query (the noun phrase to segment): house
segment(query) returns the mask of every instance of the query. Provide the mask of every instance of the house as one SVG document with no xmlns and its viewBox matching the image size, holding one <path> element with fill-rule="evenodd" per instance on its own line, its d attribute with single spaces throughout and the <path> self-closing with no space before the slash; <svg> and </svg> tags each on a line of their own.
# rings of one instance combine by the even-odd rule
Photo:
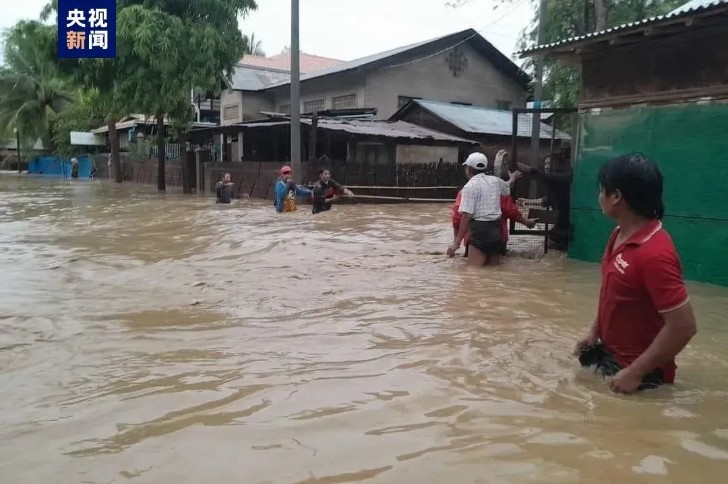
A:
<svg viewBox="0 0 728 484">
<path fill-rule="evenodd" d="M 290 81 L 290 64 L 291 60 L 290 51 L 286 51 L 273 57 L 246 56 L 236 65 L 229 83 L 225 85 L 220 97 L 220 125 L 229 125 L 251 120 L 260 119 L 262 111 L 274 111 L 274 96 L 265 90 L 268 86 Z M 301 53 L 300 58 L 300 72 L 305 75 L 310 72 L 335 67 L 344 61 Z"/>
<path fill-rule="evenodd" d="M 723 161 L 728 151 L 728 70 L 728 0 L 693 0 L 669 14 L 619 26 L 608 30 L 536 47 L 523 52 L 522 56 L 547 55 L 564 64 L 581 67 L 582 73 L 578 120 L 579 142 L 576 148 L 571 203 L 573 234 L 569 255 L 580 260 L 599 261 L 612 225 L 600 212 L 596 194 L 596 176 L 600 165 L 610 157 L 634 151 L 643 152 L 657 161 L 664 176 L 666 214 L 664 222 L 680 251 L 686 278 L 728 286 L 728 259 L 724 256 L 728 242 L 728 193 L 724 181 L 728 176 L 728 166 Z"/>
<path fill-rule="evenodd" d="M 455 163 L 462 161 L 477 146 L 477 142 L 432 130 L 403 121 L 395 121 L 334 117 L 330 118 L 301 118 L 303 148 L 302 153 L 310 171 L 319 166 L 332 167 L 335 174 L 362 167 L 377 172 L 377 184 L 396 186 L 397 164 L 420 164 L 444 162 Z M 245 139 L 243 158 L 244 164 L 263 162 L 267 165 L 278 166 L 280 161 L 285 159 L 290 150 L 290 120 L 286 117 L 274 117 L 269 119 L 196 130 L 190 133 L 190 140 L 203 139 L 207 136 L 232 132 L 241 133 Z"/>
<path fill-rule="evenodd" d="M 472 28 L 462 31 L 347 62 L 331 62 L 332 66 L 301 74 L 301 113 L 310 113 L 331 109 L 376 108 L 378 119 L 387 119 L 399 109 L 413 99 L 430 99 L 447 103 L 484 106 L 503 110 L 525 106 L 530 77 Z M 284 113 L 290 112 L 290 73 L 280 65 L 255 61 L 251 64 L 241 64 L 237 66 L 228 87 L 221 96 L 221 124 L 230 125 L 256 118 L 262 111 Z M 238 160 L 245 149 L 237 144 L 231 159 Z"/>
<path fill-rule="evenodd" d="M 478 106 L 468 106 L 437 101 L 420 99 L 411 101 L 393 114 L 390 120 L 397 121 L 405 121 L 440 132 L 477 141 L 481 144 L 481 149 L 487 156 L 492 157 L 501 149 L 511 150 L 513 142 L 513 115 L 510 111 Z M 540 142 L 540 155 L 545 156 L 559 150 L 571 139 L 569 135 L 542 122 L 539 130 Z M 532 114 L 519 114 L 517 140 L 519 153 L 527 153 L 531 143 L 531 124 Z"/>
<path fill-rule="evenodd" d="M 139 114 L 134 114 L 125 117 L 116 123 L 117 134 L 119 141 L 119 149 L 123 152 L 132 152 L 136 150 L 141 157 L 149 157 L 156 154 L 156 144 L 152 145 L 146 142 L 149 136 L 154 136 L 157 132 L 157 122 L 156 117 Z M 167 147 L 166 158 L 176 158 L 180 156 L 180 151 L 184 148 L 177 143 L 170 143 Z M 90 131 L 94 135 L 105 136 L 108 145 L 108 126 L 104 125 Z M 216 126 L 216 123 L 210 122 L 192 122 L 191 129 L 207 128 Z M 170 120 L 165 120 L 165 125 L 168 129 L 172 126 Z"/>
</svg>

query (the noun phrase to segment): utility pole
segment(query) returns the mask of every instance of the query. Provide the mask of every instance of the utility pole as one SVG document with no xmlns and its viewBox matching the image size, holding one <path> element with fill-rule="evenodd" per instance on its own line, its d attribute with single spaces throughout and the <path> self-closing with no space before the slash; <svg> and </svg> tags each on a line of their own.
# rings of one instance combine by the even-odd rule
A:
<svg viewBox="0 0 728 484">
<path fill-rule="evenodd" d="M 534 112 L 532 116 L 531 151 L 530 162 L 531 167 L 536 167 L 538 163 L 540 140 L 541 115 Z M 534 93 L 533 108 L 537 109 L 541 108 L 542 98 L 542 84 L 544 59 L 542 54 L 538 54 L 535 59 L 534 80 Z M 545 15 L 546 9 L 546 0 L 540 0 L 539 9 L 539 14 L 537 30 L 537 45 L 543 45 Z"/>
<path fill-rule="evenodd" d="M 300 60 L 299 37 L 299 0 L 291 0 L 291 70 L 290 93 L 290 156 L 291 166 L 294 172 L 295 181 L 300 183 L 302 175 L 301 170 L 301 134 L 300 111 Z"/>
</svg>

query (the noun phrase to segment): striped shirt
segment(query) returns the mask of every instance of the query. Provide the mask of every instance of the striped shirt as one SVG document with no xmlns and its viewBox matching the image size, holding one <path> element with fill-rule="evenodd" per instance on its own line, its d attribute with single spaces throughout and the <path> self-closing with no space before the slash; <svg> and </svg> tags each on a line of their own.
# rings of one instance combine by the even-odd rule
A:
<svg viewBox="0 0 728 484">
<path fill-rule="evenodd" d="M 510 187 L 508 183 L 498 177 L 483 174 L 479 174 L 472 177 L 464 187 L 462 191 L 462 198 L 459 211 L 462 213 L 467 213 L 473 215 L 473 220 L 482 221 L 494 221 L 501 218 L 501 207 L 500 198 L 510 194 Z"/>
</svg>

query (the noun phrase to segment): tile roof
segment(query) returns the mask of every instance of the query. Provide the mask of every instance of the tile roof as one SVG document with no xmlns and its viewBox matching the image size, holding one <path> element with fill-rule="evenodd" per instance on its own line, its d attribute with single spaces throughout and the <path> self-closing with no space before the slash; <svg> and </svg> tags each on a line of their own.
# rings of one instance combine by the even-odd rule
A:
<svg viewBox="0 0 728 484">
<path fill-rule="evenodd" d="M 291 65 L 291 52 L 285 49 L 282 53 L 267 57 L 248 55 L 244 56 L 239 63 L 240 65 L 287 71 L 290 71 Z M 300 69 L 301 73 L 308 73 L 324 69 L 328 69 L 343 63 L 344 61 L 325 57 L 301 53 L 299 57 L 300 61 Z"/>
<path fill-rule="evenodd" d="M 614 33 L 625 33 L 665 21 L 687 17 L 692 14 L 699 13 L 721 6 L 728 6 L 728 0 L 693 0 L 666 14 L 624 24 L 608 29 L 579 36 L 564 39 L 552 43 L 535 46 L 516 53 L 522 57 L 527 56 L 536 52 L 551 50 L 557 47 L 561 47 L 586 41 L 595 40 Z"/>
</svg>

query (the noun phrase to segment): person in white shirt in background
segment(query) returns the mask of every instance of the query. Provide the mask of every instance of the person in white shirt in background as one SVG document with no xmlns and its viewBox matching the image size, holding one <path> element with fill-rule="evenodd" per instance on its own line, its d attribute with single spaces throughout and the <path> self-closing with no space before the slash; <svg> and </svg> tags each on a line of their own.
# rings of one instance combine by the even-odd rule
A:
<svg viewBox="0 0 728 484">
<path fill-rule="evenodd" d="M 501 196 L 509 195 L 512 186 L 521 175 L 519 171 L 511 173 L 508 182 L 491 175 L 486 175 L 488 160 L 484 154 L 477 152 L 471 154 L 462 165 L 466 167 L 466 175 L 469 180 L 462 190 L 462 197 L 459 210 L 462 216 L 458 232 L 446 253 L 452 258 L 460 247 L 465 236 L 470 233 L 467 262 L 470 266 L 498 265 L 502 254 L 503 240 L 501 224 Z"/>
</svg>

